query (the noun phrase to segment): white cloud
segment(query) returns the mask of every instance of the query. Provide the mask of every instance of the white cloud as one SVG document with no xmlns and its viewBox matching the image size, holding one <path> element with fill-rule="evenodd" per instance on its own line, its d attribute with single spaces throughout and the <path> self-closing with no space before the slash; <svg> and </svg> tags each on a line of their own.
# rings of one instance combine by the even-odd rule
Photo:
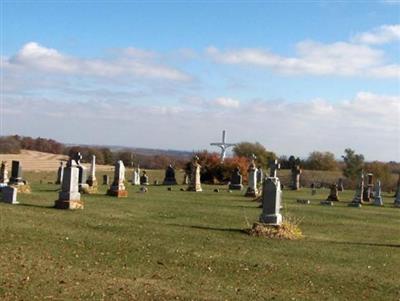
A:
<svg viewBox="0 0 400 301">
<path fill-rule="evenodd" d="M 371 31 L 360 33 L 354 36 L 352 40 L 357 43 L 369 44 L 374 45 L 389 43 L 391 42 L 400 40 L 400 24 L 396 24 L 392 25 L 383 25 L 376 28 Z"/>
<path fill-rule="evenodd" d="M 312 41 L 303 41 L 296 45 L 297 57 L 286 57 L 278 55 L 266 50 L 250 48 L 244 49 L 238 49 L 222 51 L 214 47 L 210 47 L 206 49 L 206 53 L 217 63 L 251 65 L 268 68 L 282 73 L 291 74 L 333 75 L 350 76 L 367 76 L 385 78 L 395 77 L 399 76 L 398 71 L 398 65 L 385 65 L 383 52 L 365 45 L 361 45 L 343 42 L 338 42 L 330 44 L 324 44 Z"/>
<path fill-rule="evenodd" d="M 218 107 L 227 108 L 238 108 L 240 105 L 240 101 L 227 97 L 219 97 L 217 98 L 211 102 L 214 105 Z"/>
<path fill-rule="evenodd" d="M 47 72 L 64 75 L 88 76 L 105 77 L 109 78 L 129 76 L 138 77 L 142 77 L 150 79 L 159 79 L 177 81 L 188 81 L 192 78 L 187 74 L 179 70 L 154 61 L 155 53 L 134 48 L 128 48 L 120 51 L 120 56 L 109 59 L 86 59 L 69 56 L 61 53 L 55 49 L 45 47 L 35 42 L 29 42 L 23 46 L 17 54 L 6 61 L 4 67 L 14 71 L 27 72 L 32 71 Z"/>
<path fill-rule="evenodd" d="M 227 129 L 231 142 L 248 141 L 258 141 L 279 154 L 292 154 L 303 156 L 314 150 L 329 150 L 340 156 L 345 148 L 350 147 L 363 154 L 370 160 L 400 160 L 400 95 L 381 95 L 369 92 L 359 92 L 353 98 L 334 103 L 321 99 L 316 99 L 305 102 L 295 102 L 256 100 L 241 101 L 240 108 L 245 106 L 246 110 L 215 110 L 213 106 L 205 106 L 203 102 L 188 106 L 183 104 L 162 106 L 135 104 L 121 101 L 57 102 L 46 99 L 33 99 L 29 96 L 7 97 L 4 103 L 4 116 L 5 134 L 37 135 L 55 138 L 62 141 L 81 143 L 125 145 L 161 148 L 195 150 L 207 148 L 210 142 L 218 137 L 222 129 Z M 221 101 L 225 104 L 237 102 Z"/>
</svg>

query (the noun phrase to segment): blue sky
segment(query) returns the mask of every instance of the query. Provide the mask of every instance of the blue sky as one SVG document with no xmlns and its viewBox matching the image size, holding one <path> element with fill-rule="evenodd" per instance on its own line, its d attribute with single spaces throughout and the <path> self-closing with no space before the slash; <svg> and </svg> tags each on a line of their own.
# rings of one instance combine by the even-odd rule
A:
<svg viewBox="0 0 400 301">
<path fill-rule="evenodd" d="M 167 1 L 150 3 L 127 1 L 113 2 L 95 1 L 2 1 L 2 97 L 4 106 L 2 116 L 2 134 L 18 134 L 50 137 L 68 142 L 106 144 L 181 149 L 211 149 L 208 143 L 219 138 L 221 130 L 227 128 L 230 139 L 258 141 L 279 154 L 305 156 L 313 150 L 333 151 L 338 157 L 346 147 L 353 147 L 371 160 L 400 160 L 400 111 L 399 102 L 400 4 L 394 1 L 336 2 L 331 1 L 251 2 L 238 1 L 200 2 Z M 378 150 L 368 142 L 378 139 L 385 151 Z M 54 125 L 60 122 L 71 126 L 62 129 Z M 16 110 L 17 106 L 27 106 L 26 110 Z M 80 108 L 78 113 L 71 108 Z"/>
</svg>

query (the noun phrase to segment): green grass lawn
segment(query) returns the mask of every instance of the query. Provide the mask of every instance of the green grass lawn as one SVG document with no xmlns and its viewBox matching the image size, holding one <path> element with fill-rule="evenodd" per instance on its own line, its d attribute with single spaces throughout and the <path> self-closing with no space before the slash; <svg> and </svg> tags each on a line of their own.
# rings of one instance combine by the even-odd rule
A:
<svg viewBox="0 0 400 301">
<path fill-rule="evenodd" d="M 258 219 L 261 211 L 258 205 L 238 192 L 228 193 L 223 186 L 218 194 L 213 192 L 214 186 L 203 186 L 204 192 L 200 193 L 178 191 L 182 186 L 175 186 L 170 193 L 165 186 L 150 186 L 147 194 L 138 193 L 138 186 L 127 185 L 130 194 L 126 200 L 105 196 L 106 187 L 102 185 L 98 195 L 82 195 L 86 209 L 78 211 L 58 210 L 51 208 L 58 195 L 58 186 L 46 183 L 54 180 L 54 174 L 27 173 L 26 177 L 32 181 L 33 194 L 18 194 L 19 205 L 0 204 L 0 300 L 9 300 L 242 300 L 400 300 L 400 209 L 391 207 L 394 197 L 383 195 L 387 206 L 382 208 L 367 205 L 360 208 L 349 208 L 345 202 L 329 207 L 319 205 L 319 201 L 326 198 L 329 190 L 319 190 L 317 196 L 311 196 L 309 188 L 296 192 L 284 190 L 282 215 L 301 221 L 300 226 L 306 238 L 299 241 L 282 241 L 251 237 L 242 232 Z M 307 206 L 296 203 L 296 198 L 309 198 L 313 204 Z M 351 200 L 354 192 L 348 191 L 339 195 L 343 201 Z M 44 179 L 40 185 L 38 178 Z"/>
</svg>

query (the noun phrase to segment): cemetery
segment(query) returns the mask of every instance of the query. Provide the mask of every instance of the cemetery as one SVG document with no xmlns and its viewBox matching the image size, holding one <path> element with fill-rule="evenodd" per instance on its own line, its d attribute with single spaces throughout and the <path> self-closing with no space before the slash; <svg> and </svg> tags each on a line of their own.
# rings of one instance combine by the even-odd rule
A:
<svg viewBox="0 0 400 301">
<path fill-rule="evenodd" d="M 398 297 L 399 285 L 397 274 L 400 257 L 399 249 L 400 209 L 396 207 L 399 197 L 383 191 L 379 180 L 372 186 L 371 176 L 361 174 L 356 190 L 349 189 L 339 192 L 337 183 L 320 189 L 301 186 L 300 166 L 290 170 L 281 170 L 278 160 L 271 161 L 261 182 L 257 178 L 256 155 L 248 158 L 248 178 L 243 182 L 239 167 L 233 170 L 229 185 L 200 183 L 201 165 L 197 155 L 190 162 L 189 182 L 182 184 L 187 172 L 169 165 L 163 170 L 143 170 L 139 183 L 135 183 L 140 172 L 139 167 L 125 168 L 123 161 L 117 161 L 111 170 L 97 170 L 94 155 L 90 162 L 90 176 L 82 175 L 87 169 L 81 164 L 82 154 L 76 153 L 54 171 L 29 171 L 22 174 L 32 188 L 32 193 L 18 192 L 18 185 L 3 185 L 0 194 L 4 203 L 0 203 L 1 225 L 0 271 L 3 276 L 1 294 L 6 299 L 35 297 L 40 300 L 48 297 L 82 299 L 190 299 L 195 295 L 204 300 L 234 299 L 238 300 L 261 299 L 340 299 L 357 298 L 361 295 L 372 300 L 389 300 Z M 13 163 L 15 171 L 7 169 L 7 162 L 2 162 L 2 183 L 7 182 L 8 174 L 22 175 L 21 164 Z M 374 188 L 373 198 L 368 201 L 363 195 L 368 185 Z M 82 191 L 82 185 L 96 184 L 96 192 Z M 285 188 L 280 182 L 280 175 L 290 183 Z M 103 178 L 103 185 L 98 185 L 96 178 Z"/>
<path fill-rule="evenodd" d="M 1 0 L 0 111 L 0 301 L 137 301 L 256 301 L 267 300 L 286 301 L 319 300 L 336 301 L 400 301 L 400 0 L 348 1 L 255 1 L 125 0 L 119 1 Z"/>
</svg>

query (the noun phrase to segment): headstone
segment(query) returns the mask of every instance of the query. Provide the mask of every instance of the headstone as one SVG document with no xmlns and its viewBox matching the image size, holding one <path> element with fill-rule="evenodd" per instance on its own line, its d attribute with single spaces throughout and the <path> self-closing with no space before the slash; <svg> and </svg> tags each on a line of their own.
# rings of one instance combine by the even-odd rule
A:
<svg viewBox="0 0 400 301">
<path fill-rule="evenodd" d="M 177 185 L 177 182 L 175 176 L 175 170 L 172 166 L 171 164 L 166 168 L 165 173 L 165 177 L 163 183 L 163 185 Z"/>
<path fill-rule="evenodd" d="M 103 185 L 109 185 L 110 177 L 107 175 L 103 175 Z"/>
<path fill-rule="evenodd" d="M 394 204 L 396 207 L 400 207 L 400 175 L 399 173 L 399 178 L 397 190 L 395 199 Z"/>
<path fill-rule="evenodd" d="M 189 183 L 189 178 L 190 178 L 188 174 L 186 172 L 184 176 L 183 183 L 181 184 L 186 185 L 190 184 Z"/>
<path fill-rule="evenodd" d="M 245 196 L 250 197 L 255 197 L 258 195 L 257 180 L 257 168 L 255 162 L 256 156 L 253 154 L 251 158 L 251 161 L 249 165 L 248 172 L 248 186 Z"/>
<path fill-rule="evenodd" d="M 8 185 L 17 188 L 18 192 L 23 193 L 30 193 L 31 191 L 30 187 L 22 177 L 22 166 L 20 162 L 18 161 L 12 161 L 12 166 L 11 177 L 10 177 Z"/>
<path fill-rule="evenodd" d="M 262 205 L 263 211 L 260 217 L 260 222 L 267 224 L 274 225 L 281 225 L 282 221 L 282 215 L 280 214 L 281 202 L 281 194 L 280 183 L 279 178 L 275 177 L 267 177 L 264 181 L 263 185 L 262 194 Z"/>
<path fill-rule="evenodd" d="M 311 204 L 311 201 L 307 199 L 297 199 L 296 202 L 300 204 L 308 205 Z"/>
<path fill-rule="evenodd" d="M 201 165 L 197 162 L 199 161 L 199 157 L 198 156 L 194 156 L 191 163 L 191 172 L 188 186 L 187 191 L 201 192 L 202 191 L 201 182 L 201 173 L 200 175 Z"/>
<path fill-rule="evenodd" d="M 314 195 L 312 196 L 316 195 L 317 190 L 316 189 L 316 185 L 313 181 L 311 184 L 311 195 Z"/>
<path fill-rule="evenodd" d="M 90 168 L 90 172 L 87 180 L 87 184 L 91 187 L 97 187 L 96 170 L 96 156 L 94 155 L 92 155 L 92 159 Z"/>
<path fill-rule="evenodd" d="M 57 172 L 57 178 L 55 184 L 61 184 L 63 179 L 64 169 L 64 164 L 61 160 L 60 165 Z"/>
<path fill-rule="evenodd" d="M 360 181 L 356 189 L 355 195 L 352 201 L 349 205 L 350 206 L 357 207 L 361 207 L 361 205 L 363 202 L 364 196 L 363 198 L 364 192 L 364 174 L 362 171 L 361 174 Z"/>
<path fill-rule="evenodd" d="M 259 167 L 257 173 L 257 183 L 262 185 L 264 177 L 264 173 L 261 167 Z"/>
<path fill-rule="evenodd" d="M 9 186 L 8 186 L 1 188 L 2 198 L 2 202 L 10 204 L 19 204 L 19 202 L 17 200 L 17 188 Z"/>
<path fill-rule="evenodd" d="M 118 160 L 115 164 L 114 177 L 113 183 L 111 184 L 110 188 L 107 192 L 108 195 L 114 196 L 119 198 L 122 197 L 127 197 L 128 193 L 125 187 L 124 180 L 125 182 L 125 167 L 122 160 Z"/>
<path fill-rule="evenodd" d="M 12 166 L 11 177 L 9 181 L 9 184 L 12 185 L 23 185 L 25 184 L 22 177 L 22 167 L 19 161 L 14 161 L 13 159 L 12 164 Z"/>
<path fill-rule="evenodd" d="M 328 198 L 327 197 L 326 201 L 334 202 L 338 202 L 339 201 L 338 192 L 338 185 L 336 184 L 332 184 L 330 188 L 330 192 Z"/>
<path fill-rule="evenodd" d="M 230 184 L 229 185 L 229 189 L 234 190 L 242 190 L 243 187 L 242 182 L 242 176 L 240 172 L 240 168 L 238 167 L 237 166 L 231 176 Z"/>
<path fill-rule="evenodd" d="M 399 175 L 397 183 L 397 187 L 394 197 L 397 197 L 400 193 L 400 172 Z"/>
<path fill-rule="evenodd" d="M 270 177 L 277 177 L 277 172 L 280 168 L 280 163 L 275 159 L 276 160 L 271 160 L 269 164 L 270 173 Z"/>
<path fill-rule="evenodd" d="M 61 190 L 59 193 L 59 198 L 55 202 L 55 208 L 60 209 L 84 209 L 84 202 L 80 199 L 81 195 L 79 192 L 79 170 L 77 162 L 71 158 L 67 163 L 67 165 L 64 170 L 63 181 L 62 180 Z"/>
<path fill-rule="evenodd" d="M 137 168 L 133 170 L 132 179 L 132 185 L 140 185 L 140 169 L 138 166 Z"/>
<path fill-rule="evenodd" d="M 374 201 L 374 205 L 377 206 L 383 206 L 383 199 L 381 195 L 381 184 L 380 180 L 377 180 L 375 186 Z"/>
<path fill-rule="evenodd" d="M 149 181 L 146 170 L 143 170 L 142 176 L 140 178 L 140 185 L 149 185 Z"/>
<path fill-rule="evenodd" d="M 291 173 L 292 180 L 291 189 L 294 190 L 299 190 L 300 188 L 300 176 L 302 172 L 302 171 L 299 165 L 295 165 L 291 170 L 292 175 Z"/>
<path fill-rule="evenodd" d="M 0 184 L 8 184 L 9 182 L 8 174 L 7 163 L 6 161 L 2 161 L 0 169 Z"/>
<path fill-rule="evenodd" d="M 344 190 L 343 178 L 339 178 L 338 183 L 338 190 L 339 192 L 343 192 Z"/>
<path fill-rule="evenodd" d="M 367 174 L 367 184 L 364 183 L 363 200 L 363 202 L 370 202 L 371 200 L 372 191 L 373 185 L 373 175 L 374 174 L 371 173 Z"/>
</svg>

